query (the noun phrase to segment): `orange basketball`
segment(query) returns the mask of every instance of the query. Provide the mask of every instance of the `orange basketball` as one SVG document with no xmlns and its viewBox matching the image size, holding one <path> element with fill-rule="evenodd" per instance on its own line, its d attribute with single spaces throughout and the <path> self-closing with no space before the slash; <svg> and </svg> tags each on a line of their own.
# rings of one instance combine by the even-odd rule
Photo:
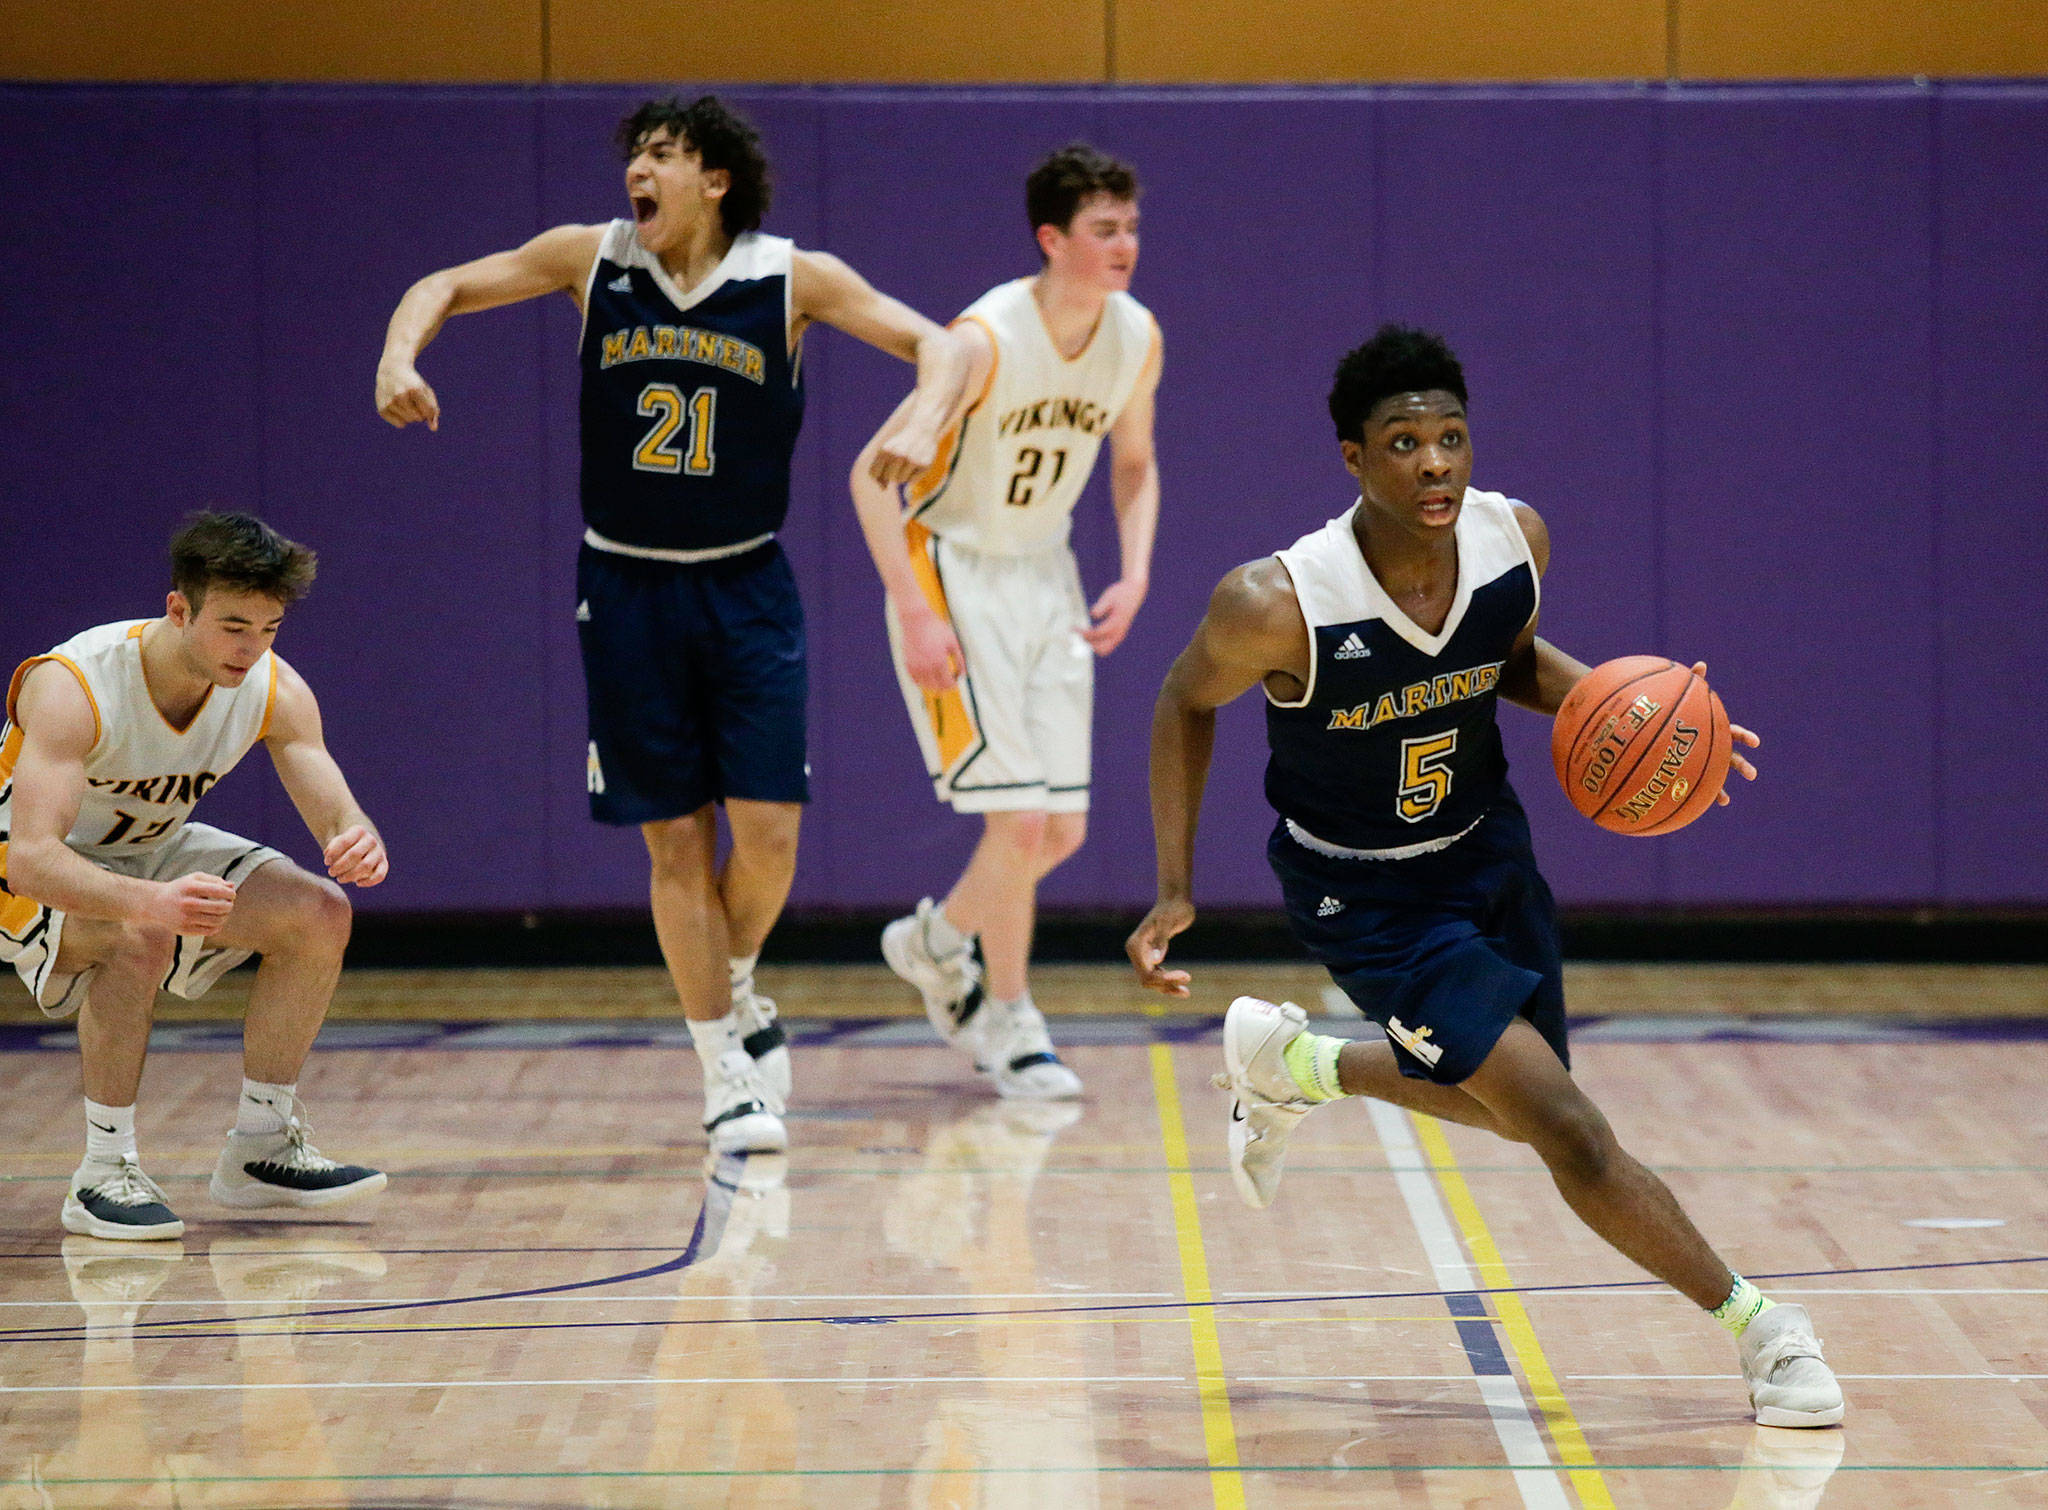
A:
<svg viewBox="0 0 2048 1510">
<path fill-rule="evenodd" d="M 1720 700 L 1700 675 L 1661 656 L 1630 656 L 1608 661 L 1590 671 L 1568 694 L 1556 716 L 1552 736 L 1553 760 L 1560 783 L 1577 810 L 1611 832 L 1640 836 L 1669 833 L 1693 821 L 1713 805 L 1726 780 L 1733 745 L 1729 721 Z"/>
</svg>

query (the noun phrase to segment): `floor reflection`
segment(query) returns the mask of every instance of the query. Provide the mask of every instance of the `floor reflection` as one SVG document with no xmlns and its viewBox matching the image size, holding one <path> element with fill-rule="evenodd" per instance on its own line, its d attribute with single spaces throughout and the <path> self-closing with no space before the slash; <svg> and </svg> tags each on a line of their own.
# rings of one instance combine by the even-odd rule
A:
<svg viewBox="0 0 2048 1510">
<path fill-rule="evenodd" d="M 972 1324 L 974 1357 L 953 1356 L 962 1385 L 943 1392 L 937 1409 L 924 1424 L 907 1503 L 919 1510 L 964 1510 L 968 1507 L 1096 1507 L 1096 1434 L 1086 1385 L 1013 1380 L 1070 1380 L 1089 1373 L 1078 1330 L 1051 1318 L 1019 1315 Z M 1083 1114 L 1072 1102 L 990 1104 L 930 1132 L 921 1169 L 900 1181 L 882 1219 L 888 1250 L 957 1276 L 968 1296 L 1010 1297 L 1042 1288 L 1032 1237 L 1032 1191 L 1057 1138 Z M 939 1349 L 933 1348 L 934 1375 L 948 1372 Z M 1053 1468 L 1082 1470 L 1071 1474 L 1013 1471 Z M 1015 1302 L 991 1297 L 992 1310 Z"/>
</svg>

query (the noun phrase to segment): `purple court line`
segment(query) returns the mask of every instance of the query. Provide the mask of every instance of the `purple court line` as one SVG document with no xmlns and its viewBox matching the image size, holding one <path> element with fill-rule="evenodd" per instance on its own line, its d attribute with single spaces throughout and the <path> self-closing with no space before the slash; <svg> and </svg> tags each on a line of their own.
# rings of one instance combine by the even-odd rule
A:
<svg viewBox="0 0 2048 1510">
<path fill-rule="evenodd" d="M 423 1328 L 361 1328 L 293 1329 L 293 1337 L 403 1335 L 521 1331 L 792 1324 L 883 1325 L 906 1321 L 962 1320 L 1187 1310 L 1196 1303 L 1176 1301 L 892 1313 L 833 1313 L 812 1315 L 652 1320 L 481 1323 Z M 709 1191 L 687 1248 L 674 1259 L 652 1267 L 608 1277 L 516 1291 L 386 1304 L 369 1304 L 295 1313 L 134 1323 L 134 1333 L 155 1339 L 186 1340 L 220 1337 L 217 1325 L 267 1320 L 291 1321 L 393 1312 L 532 1297 L 596 1288 L 679 1271 L 696 1261 L 716 1194 Z M 1335 1292 L 1321 1295 L 1216 1299 L 1199 1303 L 1209 1309 L 1372 1301 L 1447 1299 L 1452 1296 L 1531 1295 L 1665 1286 L 1663 1280 L 1641 1279 L 1449 1290 L 1428 1289 L 1393 1292 Z M 1939 1271 L 2048 1263 L 2048 1254 L 2002 1258 L 1764 1273 L 1748 1277 L 1765 1281 Z M 0 1330 L 0 1343 L 76 1341 L 85 1334 L 84 1325 Z M 715 1178 L 711 1183 L 727 1192 L 718 1215 L 720 1235 L 733 1186 Z M 171 1331 L 170 1327 L 207 1329 Z"/>
<path fill-rule="evenodd" d="M 1847 1018 L 1839 1035 L 1785 1033 L 1779 1024 L 1812 1020 L 1766 1016 L 1703 1024 L 1685 1036 L 1650 1040 L 1658 1043 L 1777 1042 L 1882 1046 L 1914 1042 L 2024 1042 L 2048 1040 L 2048 1017 L 1890 1019 L 1885 1017 Z M 675 1019 L 635 1019 L 604 1024 L 610 1035 L 526 1043 L 505 1036 L 486 1043 L 466 1042 L 470 1035 L 504 1028 L 504 1023 L 360 1020 L 363 1026 L 389 1026 L 388 1041 L 330 1045 L 329 1053 L 388 1047 L 449 1051 L 641 1049 L 677 1047 L 655 1035 L 674 1032 Z M 156 1052 L 229 1052 L 240 1048 L 240 1031 L 231 1021 L 163 1024 L 174 1040 L 154 1046 Z M 1133 1021 L 1131 1043 L 1191 1044 L 1221 1029 L 1222 1017 L 1202 1015 Z M 864 1031 L 911 1019 L 877 1018 L 790 1019 L 796 1046 L 833 1047 Z M 0 1053 L 71 1052 L 74 1042 L 59 1024 L 0 1024 Z M 1656 1021 L 1623 1015 L 1571 1016 L 1570 1030 L 1581 1033 L 1616 1022 Z M 855 1043 L 853 1047 L 883 1049 L 926 1046 L 921 1043 Z"/>
</svg>

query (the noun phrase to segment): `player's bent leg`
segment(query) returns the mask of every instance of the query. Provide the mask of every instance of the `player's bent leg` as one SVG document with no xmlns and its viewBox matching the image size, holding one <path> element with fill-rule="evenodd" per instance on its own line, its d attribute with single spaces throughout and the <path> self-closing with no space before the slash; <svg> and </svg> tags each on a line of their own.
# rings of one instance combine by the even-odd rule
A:
<svg viewBox="0 0 2048 1510">
<path fill-rule="evenodd" d="M 280 858 L 263 864 L 239 883 L 234 911 L 210 943 L 217 948 L 248 951 L 261 955 L 245 1018 L 244 1080 L 236 1117 L 209 1183 L 209 1195 L 218 1204 L 237 1210 L 283 1207 L 321 1210 L 383 1190 L 388 1180 L 382 1171 L 333 1159 L 312 1144 L 310 1122 L 297 1093 L 297 1080 L 330 1005 L 352 927 L 352 908 L 340 886 Z"/>
<path fill-rule="evenodd" d="M 1087 815 L 1085 811 L 1048 813 L 1039 851 L 1035 881 L 1041 881 L 1056 868 L 1074 855 L 1084 845 L 1087 829 Z"/>
<path fill-rule="evenodd" d="M 1529 1023 L 1516 1018 L 1465 1086 L 1500 1122 L 1536 1149 L 1573 1212 L 1617 1250 L 1691 1299 L 1736 1333 L 1743 1368 L 1759 1423 L 1792 1426 L 1831 1425 L 1842 1419 L 1843 1399 L 1802 1306 L 1772 1304 L 1719 1259 L 1661 1180 L 1620 1147 L 1606 1119 L 1572 1079 L 1554 1051 Z"/>
<path fill-rule="evenodd" d="M 165 1240 L 180 1237 L 185 1229 L 161 1188 L 142 1171 L 135 1146 L 134 1111 L 158 986 L 171 969 L 177 940 L 166 930 L 146 925 L 68 918 L 53 970 L 67 976 L 92 971 L 80 1017 L 79 1032 L 86 1095 L 87 1151 L 69 1184 L 60 1219 L 66 1231 L 109 1240 Z"/>
<path fill-rule="evenodd" d="M 725 805 L 733 845 L 720 878 L 720 892 L 728 922 L 730 999 L 741 1041 L 772 1093 L 786 1105 L 793 1087 L 791 1060 L 774 1001 L 755 988 L 753 966 L 787 899 L 795 872 L 802 805 L 792 802 L 772 802 L 732 798 Z"/>
<path fill-rule="evenodd" d="M 281 1084 L 295 1083 L 331 1002 L 354 921 L 350 902 L 340 886 L 326 877 L 314 875 L 281 858 L 262 866 L 240 883 L 228 923 L 208 942 L 219 947 L 245 950 L 261 956 L 245 1016 L 245 1075 L 256 1081 Z"/>
<path fill-rule="evenodd" d="M 711 1147 L 718 1152 L 782 1152 L 788 1139 L 781 1115 L 784 1105 L 747 1051 L 732 1004 L 729 973 L 730 935 L 716 871 L 716 824 L 714 808 L 708 803 L 685 817 L 642 825 L 651 863 L 650 897 L 657 935 L 704 1071 L 705 1103 L 703 1122 Z"/>
<path fill-rule="evenodd" d="M 943 903 L 944 913 L 961 932 L 979 936 L 985 964 L 987 991 L 1000 1000 L 1023 994 L 1035 911 L 1035 888 L 1048 819 L 1046 811 L 1034 810 L 992 810 L 984 813 L 984 831 L 962 875 Z"/>
</svg>

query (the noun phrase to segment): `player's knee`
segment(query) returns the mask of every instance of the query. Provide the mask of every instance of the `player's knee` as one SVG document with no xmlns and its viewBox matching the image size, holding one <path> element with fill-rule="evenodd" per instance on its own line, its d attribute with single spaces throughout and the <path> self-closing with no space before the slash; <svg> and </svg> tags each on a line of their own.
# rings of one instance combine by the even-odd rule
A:
<svg viewBox="0 0 2048 1510">
<path fill-rule="evenodd" d="M 709 886 L 713 875 L 714 839 L 707 826 L 694 817 L 644 825 L 642 830 L 655 880 L 672 885 Z"/>
<path fill-rule="evenodd" d="M 112 945 L 110 962 L 122 971 L 159 980 L 168 972 L 175 957 L 178 936 L 169 928 L 147 923 L 128 923 L 123 926 Z"/>
<path fill-rule="evenodd" d="M 353 916 L 352 905 L 344 889 L 330 878 L 309 876 L 298 904 L 300 922 L 310 940 L 337 950 L 345 948 L 352 930 Z"/>
<path fill-rule="evenodd" d="M 761 867 L 793 868 L 798 847 L 799 825 L 796 813 L 792 813 L 785 818 L 780 815 L 765 818 L 758 816 L 743 825 L 733 826 L 733 845 L 735 854 L 743 855 L 752 863 Z"/>
<path fill-rule="evenodd" d="M 1086 835 L 1086 815 L 1081 813 L 1059 813 L 1048 815 L 1039 850 L 1040 865 L 1048 872 L 1073 856 L 1083 845 Z"/>
<path fill-rule="evenodd" d="M 1546 1115 L 1537 1126 L 1526 1129 L 1527 1139 L 1537 1150 L 1554 1176 L 1579 1182 L 1596 1181 L 1606 1174 L 1617 1148 L 1609 1124 L 1599 1110 L 1590 1103 L 1584 1101 Z"/>
<path fill-rule="evenodd" d="M 1027 865 L 1037 865 L 1046 835 L 1048 814 L 1041 811 L 1015 811 L 990 814 L 988 818 L 988 834 L 1002 849 L 1005 855 Z"/>
</svg>

